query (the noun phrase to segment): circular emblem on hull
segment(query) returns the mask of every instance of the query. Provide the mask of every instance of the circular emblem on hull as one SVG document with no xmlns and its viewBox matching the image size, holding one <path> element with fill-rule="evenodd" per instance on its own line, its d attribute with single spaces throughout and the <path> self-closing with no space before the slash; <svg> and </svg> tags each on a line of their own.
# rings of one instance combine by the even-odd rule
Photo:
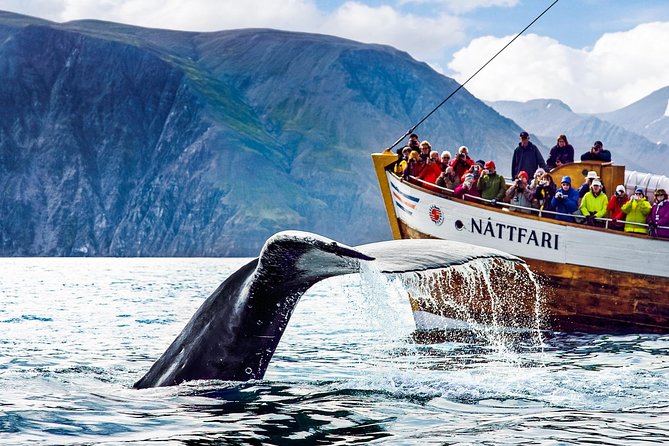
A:
<svg viewBox="0 0 669 446">
<path fill-rule="evenodd" d="M 437 206 L 432 204 L 429 208 L 429 216 L 432 222 L 436 224 L 437 225 L 441 225 L 443 222 L 444 218 L 442 210 Z"/>
</svg>

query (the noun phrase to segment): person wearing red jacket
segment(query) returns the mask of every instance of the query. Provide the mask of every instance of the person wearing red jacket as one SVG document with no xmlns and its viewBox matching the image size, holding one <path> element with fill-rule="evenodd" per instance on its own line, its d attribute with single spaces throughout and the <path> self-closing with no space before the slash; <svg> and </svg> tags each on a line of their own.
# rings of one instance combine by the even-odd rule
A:
<svg viewBox="0 0 669 446">
<path fill-rule="evenodd" d="M 427 159 L 426 164 L 420 173 L 417 178 L 424 181 L 428 183 L 435 184 L 437 179 L 442 173 L 441 169 L 441 165 L 439 159 L 439 155 L 437 151 L 432 151 Z"/>
<path fill-rule="evenodd" d="M 625 187 L 622 185 L 618 185 L 614 194 L 609 201 L 607 207 L 610 217 L 613 221 L 609 225 L 610 229 L 623 230 L 624 226 L 621 222 L 625 220 L 626 214 L 622 211 L 622 207 L 629 199 L 626 193 Z"/>
<path fill-rule="evenodd" d="M 458 178 L 462 178 L 472 165 L 476 164 L 473 159 L 469 157 L 468 152 L 468 148 L 465 146 L 461 146 L 458 151 L 458 155 L 453 159 L 451 161 L 450 165 L 454 170 Z"/>
</svg>

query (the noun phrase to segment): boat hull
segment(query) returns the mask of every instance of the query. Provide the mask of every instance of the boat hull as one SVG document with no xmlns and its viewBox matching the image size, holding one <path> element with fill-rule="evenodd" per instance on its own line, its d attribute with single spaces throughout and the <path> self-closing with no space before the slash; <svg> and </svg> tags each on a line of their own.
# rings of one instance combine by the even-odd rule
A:
<svg viewBox="0 0 669 446">
<path fill-rule="evenodd" d="M 543 286 L 543 297 L 541 301 L 542 329 L 605 333 L 635 332 L 640 333 L 669 333 L 669 274 L 666 264 L 669 257 L 669 241 L 652 239 L 644 235 L 629 235 L 618 231 L 592 228 L 574 223 L 560 222 L 550 218 L 522 214 L 486 204 L 468 202 L 402 181 L 390 173 L 379 169 L 386 159 L 374 160 L 394 238 L 432 238 L 453 240 L 498 249 L 522 258 L 534 273 L 540 275 Z M 429 313 L 448 319 L 458 319 L 458 315 L 449 312 L 449 305 L 429 305 L 414 299 L 412 304 L 415 314 Z M 529 310 L 534 304 L 534 296 L 527 296 L 527 301 L 516 304 Z M 473 313 L 487 315 L 484 309 L 478 309 Z"/>
</svg>

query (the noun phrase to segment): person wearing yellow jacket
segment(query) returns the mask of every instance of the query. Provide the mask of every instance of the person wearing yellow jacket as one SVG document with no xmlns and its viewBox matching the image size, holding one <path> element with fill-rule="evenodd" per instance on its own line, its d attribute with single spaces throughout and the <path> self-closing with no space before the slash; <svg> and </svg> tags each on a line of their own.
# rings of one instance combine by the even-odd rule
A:
<svg viewBox="0 0 669 446">
<path fill-rule="evenodd" d="M 637 188 L 634 195 L 630 198 L 631 199 L 620 208 L 626 215 L 626 222 L 646 223 L 646 219 L 651 210 L 652 206 L 644 196 L 643 189 Z M 625 224 L 624 232 L 647 234 L 648 230 L 647 226 L 631 224 Z"/>
<path fill-rule="evenodd" d="M 602 192 L 602 185 L 600 179 L 595 179 L 590 186 L 590 191 L 584 195 L 581 202 L 580 211 L 586 218 L 586 224 L 591 225 L 601 225 L 598 221 L 596 224 L 594 218 L 602 218 L 607 214 L 608 198 L 605 193 Z"/>
</svg>

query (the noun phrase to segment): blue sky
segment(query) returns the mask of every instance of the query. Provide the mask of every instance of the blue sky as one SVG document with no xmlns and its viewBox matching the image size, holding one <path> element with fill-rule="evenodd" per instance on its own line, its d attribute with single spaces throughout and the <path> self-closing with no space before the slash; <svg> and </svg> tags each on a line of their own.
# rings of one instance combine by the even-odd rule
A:
<svg viewBox="0 0 669 446">
<path fill-rule="evenodd" d="M 59 22 L 88 18 L 93 18 L 143 26 L 198 31 L 206 31 L 250 27 L 263 27 L 337 35 L 364 42 L 388 44 L 408 52 L 417 59 L 427 62 L 437 70 L 462 82 L 529 22 L 553 1 L 546 0 L 220 0 L 0 0 L 0 9 L 40 17 Z M 466 87 L 483 100 L 525 100 L 548 97 L 562 99 L 577 112 L 599 112 L 617 109 L 669 84 L 669 0 L 560 0 L 530 31 Z"/>
</svg>

